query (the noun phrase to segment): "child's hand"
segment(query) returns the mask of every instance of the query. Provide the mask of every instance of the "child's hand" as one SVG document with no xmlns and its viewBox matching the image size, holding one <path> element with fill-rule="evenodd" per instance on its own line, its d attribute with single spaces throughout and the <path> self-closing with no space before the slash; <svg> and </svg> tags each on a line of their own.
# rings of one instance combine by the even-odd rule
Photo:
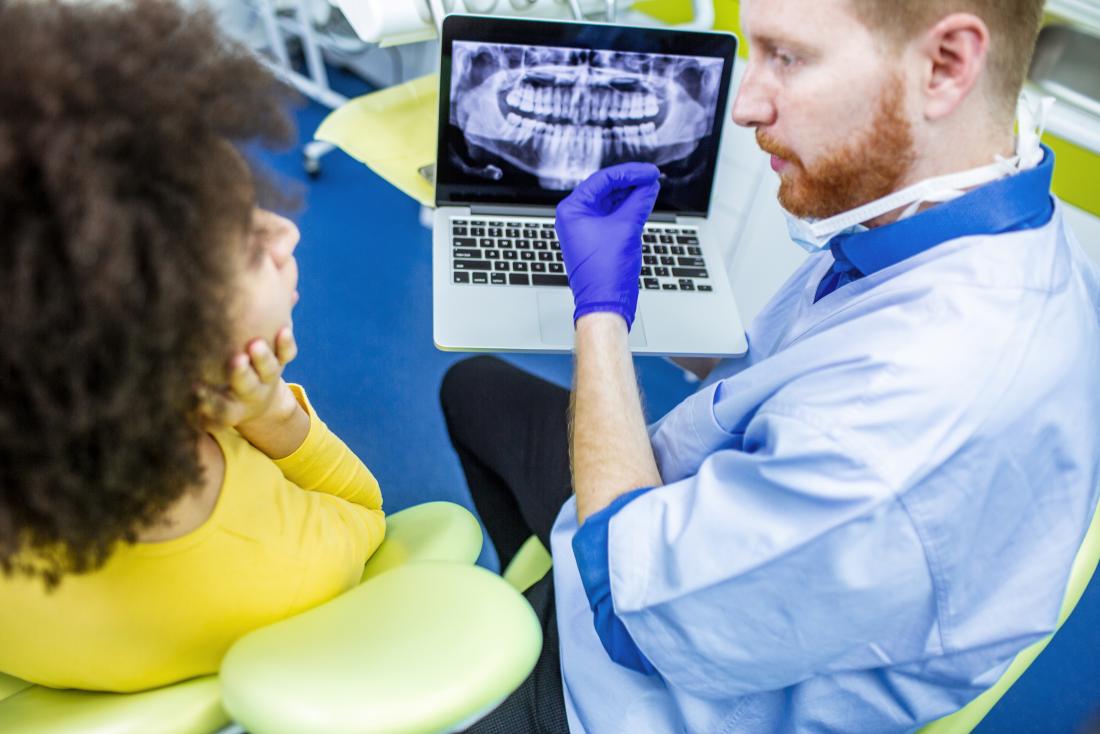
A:
<svg viewBox="0 0 1100 734">
<path fill-rule="evenodd" d="M 199 387 L 199 413 L 208 425 L 243 429 L 269 422 L 283 420 L 299 406 L 282 376 L 284 366 L 296 357 L 297 347 L 291 329 L 285 326 L 277 333 L 274 353 L 265 340 L 255 339 L 247 344 L 244 352 L 236 354 L 230 359 L 227 369 L 227 385 L 220 387 L 205 385 Z"/>
</svg>

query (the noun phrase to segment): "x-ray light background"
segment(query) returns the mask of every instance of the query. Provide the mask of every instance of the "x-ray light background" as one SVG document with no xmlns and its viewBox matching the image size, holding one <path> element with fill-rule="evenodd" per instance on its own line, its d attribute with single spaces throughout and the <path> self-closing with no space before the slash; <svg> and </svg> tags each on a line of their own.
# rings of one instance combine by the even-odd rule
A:
<svg viewBox="0 0 1100 734">
<path fill-rule="evenodd" d="M 650 161 L 662 168 L 662 198 L 689 200 L 705 194 L 710 181 L 699 181 L 717 147 L 718 131 L 715 124 L 724 60 L 717 58 L 557 47 L 454 41 L 452 55 L 449 120 L 455 134 L 447 135 L 446 164 L 471 183 L 566 192 L 597 169 L 625 161 Z"/>
</svg>

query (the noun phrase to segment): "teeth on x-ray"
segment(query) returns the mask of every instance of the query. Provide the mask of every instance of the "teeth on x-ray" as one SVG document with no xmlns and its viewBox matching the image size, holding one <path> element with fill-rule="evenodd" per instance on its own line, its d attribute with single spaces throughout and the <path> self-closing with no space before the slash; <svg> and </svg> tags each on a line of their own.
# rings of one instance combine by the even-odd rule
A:
<svg viewBox="0 0 1100 734">
<path fill-rule="evenodd" d="M 601 167 L 628 160 L 650 161 L 658 165 L 690 155 L 711 130 L 722 60 L 716 59 L 540 47 L 489 46 L 472 44 L 465 54 L 455 48 L 455 87 L 464 89 L 452 111 L 452 121 L 462 130 L 468 142 L 493 153 L 537 177 L 545 188 L 568 189 Z"/>
<path fill-rule="evenodd" d="M 578 86 L 581 74 L 571 73 L 567 66 L 558 79 L 545 72 L 526 72 L 506 96 L 507 110 L 520 116 L 530 116 L 542 121 L 558 124 L 593 125 L 609 126 L 617 123 L 630 124 L 655 123 L 661 108 L 657 94 L 645 85 L 641 79 L 621 76 Z"/>
</svg>

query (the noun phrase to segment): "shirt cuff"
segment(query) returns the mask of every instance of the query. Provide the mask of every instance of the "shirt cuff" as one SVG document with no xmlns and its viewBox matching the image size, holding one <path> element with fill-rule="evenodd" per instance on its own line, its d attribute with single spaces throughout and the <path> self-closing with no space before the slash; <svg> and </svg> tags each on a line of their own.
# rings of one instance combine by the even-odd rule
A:
<svg viewBox="0 0 1100 734">
<path fill-rule="evenodd" d="M 301 445 L 290 454 L 284 457 L 273 461 L 284 473 L 291 472 L 299 468 L 309 460 L 316 452 L 317 446 L 321 444 L 327 432 L 325 425 L 316 415 L 302 386 L 294 383 L 287 384 L 297 402 L 310 417 L 310 425 L 306 436 Z"/>
<path fill-rule="evenodd" d="M 588 517 L 573 537 L 572 545 L 584 589 L 594 616 L 594 625 L 599 639 L 612 660 L 620 665 L 644 674 L 654 674 L 656 670 L 637 646 L 624 624 L 615 613 L 611 593 L 608 544 L 610 520 L 621 508 L 637 497 L 654 489 L 650 487 L 634 490 L 618 497 L 607 507 Z"/>
</svg>

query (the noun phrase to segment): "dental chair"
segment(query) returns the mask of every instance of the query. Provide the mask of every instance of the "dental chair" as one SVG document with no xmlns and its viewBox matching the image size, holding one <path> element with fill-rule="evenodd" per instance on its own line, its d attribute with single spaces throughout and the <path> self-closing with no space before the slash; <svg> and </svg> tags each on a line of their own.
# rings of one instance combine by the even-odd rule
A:
<svg viewBox="0 0 1100 734">
<path fill-rule="evenodd" d="M 967 734 L 974 729 L 1045 648 L 1053 637 L 1053 633 L 1019 652 L 997 682 L 959 711 L 922 727 L 917 734 Z M 1056 628 L 1060 629 L 1079 601 L 1100 563 L 1100 505 L 1095 512 L 1084 541 L 1076 554 Z M 531 536 L 520 549 L 504 573 L 504 578 L 519 591 L 524 591 L 540 579 L 550 568 L 550 555 L 535 536 Z"/>
<path fill-rule="evenodd" d="M 1100 559 L 1100 505 L 1095 511 L 1084 540 L 1075 557 L 1054 633 L 1032 644 L 1017 654 L 1010 665 L 994 685 L 957 712 L 927 725 L 920 730 L 918 734 L 967 734 L 975 728 L 1045 648 L 1073 611 L 1095 573 Z"/>
<path fill-rule="evenodd" d="M 464 507 L 433 501 L 388 516 L 386 539 L 366 565 L 360 585 L 309 611 L 255 631 L 236 641 L 224 658 L 219 673 L 144 692 L 123 694 L 50 689 L 0 674 L 0 731 L 24 734 L 205 734 L 243 732 L 258 734 L 424 734 L 458 731 L 494 708 L 529 675 L 543 643 L 537 617 L 520 594 L 497 575 L 473 565 L 481 550 L 482 534 L 476 519 Z"/>
</svg>

